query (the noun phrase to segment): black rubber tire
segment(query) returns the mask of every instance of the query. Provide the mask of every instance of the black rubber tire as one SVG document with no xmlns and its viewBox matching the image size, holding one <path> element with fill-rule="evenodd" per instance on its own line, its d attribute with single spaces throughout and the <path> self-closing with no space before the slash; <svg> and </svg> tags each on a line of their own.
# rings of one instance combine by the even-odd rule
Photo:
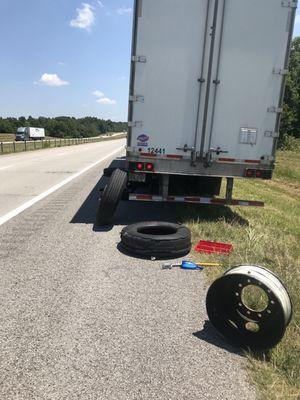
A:
<svg viewBox="0 0 300 400">
<path fill-rule="evenodd" d="M 121 243 L 125 251 L 132 254 L 144 257 L 154 257 L 157 259 L 173 259 L 187 255 L 191 249 L 191 234 L 189 229 L 182 225 L 166 222 L 141 222 L 125 227 L 121 233 Z"/>
<path fill-rule="evenodd" d="M 117 168 L 112 174 L 110 179 L 104 190 L 98 207 L 97 214 L 97 225 L 107 225 L 111 223 L 116 210 L 121 199 L 125 188 L 127 183 L 127 173 Z"/>
</svg>

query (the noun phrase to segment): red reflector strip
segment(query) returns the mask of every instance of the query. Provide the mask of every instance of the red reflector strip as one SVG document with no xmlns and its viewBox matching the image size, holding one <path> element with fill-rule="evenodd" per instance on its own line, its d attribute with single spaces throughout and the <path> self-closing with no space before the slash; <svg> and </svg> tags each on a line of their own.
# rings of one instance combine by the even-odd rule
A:
<svg viewBox="0 0 300 400">
<path fill-rule="evenodd" d="M 136 196 L 136 200 L 152 200 L 153 196 L 151 195 L 136 195 L 135 198 Z"/>
<path fill-rule="evenodd" d="M 245 160 L 245 163 L 254 164 L 260 164 L 260 161 L 258 160 Z"/>
<path fill-rule="evenodd" d="M 248 202 L 250 206 L 264 207 L 264 202 L 256 201 L 250 201 Z"/>
<path fill-rule="evenodd" d="M 225 199 L 206 198 L 196 197 L 171 196 L 169 196 L 164 200 L 162 196 L 152 195 L 148 195 L 138 194 L 136 195 L 132 194 L 129 196 L 129 200 L 140 201 L 146 201 L 165 202 L 163 201 L 172 202 L 180 202 L 193 203 L 202 204 L 221 205 L 244 206 L 250 206 L 263 207 L 265 203 L 260 201 L 234 200 L 228 201 Z"/>
<path fill-rule="evenodd" d="M 173 196 L 168 196 L 167 200 L 171 202 L 171 201 L 175 201 L 175 197 Z"/>
<path fill-rule="evenodd" d="M 219 158 L 218 161 L 225 162 L 235 162 L 236 160 L 237 159 L 229 158 Z"/>
<path fill-rule="evenodd" d="M 211 204 L 225 205 L 226 204 L 226 200 L 224 199 L 211 199 Z"/>
<path fill-rule="evenodd" d="M 184 200 L 186 202 L 197 202 L 195 203 L 201 202 L 201 198 L 199 197 L 185 197 Z"/>
<path fill-rule="evenodd" d="M 157 155 L 156 154 L 148 153 L 140 153 L 140 156 L 145 157 L 152 158 L 156 158 Z"/>
<path fill-rule="evenodd" d="M 238 200 L 232 200 L 230 203 L 230 205 L 240 205 L 240 201 Z"/>
<path fill-rule="evenodd" d="M 260 160 L 240 160 L 232 158 L 218 158 L 217 161 L 222 162 L 236 162 L 240 163 L 255 164 L 260 164 Z"/>
</svg>

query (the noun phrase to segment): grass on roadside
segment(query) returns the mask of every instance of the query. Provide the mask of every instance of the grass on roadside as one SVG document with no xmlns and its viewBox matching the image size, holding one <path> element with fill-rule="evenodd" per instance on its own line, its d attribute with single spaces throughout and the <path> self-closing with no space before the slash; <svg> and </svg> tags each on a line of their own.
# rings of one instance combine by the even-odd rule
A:
<svg viewBox="0 0 300 400">
<path fill-rule="evenodd" d="M 277 159 L 278 163 L 273 181 L 258 181 L 237 180 L 235 184 L 234 197 L 249 200 L 263 200 L 266 204 L 264 208 L 221 207 L 207 206 L 184 206 L 178 207 L 178 213 L 182 222 L 191 228 L 195 245 L 200 239 L 232 243 L 235 251 L 228 257 L 205 256 L 198 254 L 192 255 L 196 261 L 212 261 L 221 262 L 224 267 L 207 269 L 207 273 L 210 280 L 214 279 L 230 267 L 247 263 L 261 265 L 272 270 L 277 273 L 288 289 L 293 301 L 294 314 L 293 319 L 282 342 L 274 349 L 260 356 L 248 354 L 250 375 L 265 400 L 286 399 L 300 399 L 300 287 L 300 252 L 299 248 L 300 228 L 300 152 L 280 151 Z"/>
<path fill-rule="evenodd" d="M 7 142 L 14 141 L 15 139 L 15 134 L 9 134 L 11 133 L 3 134 L 5 133 L 0 133 L 0 142 Z"/>
</svg>

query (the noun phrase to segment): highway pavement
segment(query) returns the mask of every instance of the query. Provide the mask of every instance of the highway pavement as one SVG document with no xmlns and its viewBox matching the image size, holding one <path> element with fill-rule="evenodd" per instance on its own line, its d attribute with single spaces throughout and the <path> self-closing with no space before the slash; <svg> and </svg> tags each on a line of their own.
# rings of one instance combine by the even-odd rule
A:
<svg viewBox="0 0 300 400">
<path fill-rule="evenodd" d="M 0 400 L 95 400 L 172 399 L 251 400 L 256 398 L 255 390 L 249 383 L 245 367 L 245 358 L 221 339 L 208 322 L 205 310 L 205 298 L 208 285 L 204 274 L 198 271 L 161 271 L 161 262 L 135 259 L 119 251 L 119 235 L 123 225 L 143 220 L 159 219 L 172 221 L 176 219 L 169 205 L 122 203 L 117 213 L 115 225 L 104 229 L 94 225 L 100 180 L 103 170 L 115 157 L 124 154 L 124 140 L 90 144 L 0 157 L 0 248 Z"/>
</svg>

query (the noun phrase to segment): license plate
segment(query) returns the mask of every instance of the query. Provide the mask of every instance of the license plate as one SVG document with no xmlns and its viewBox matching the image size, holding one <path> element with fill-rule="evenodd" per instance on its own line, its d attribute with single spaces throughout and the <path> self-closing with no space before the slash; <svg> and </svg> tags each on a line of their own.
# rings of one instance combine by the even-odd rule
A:
<svg viewBox="0 0 300 400">
<path fill-rule="evenodd" d="M 142 173 L 129 173 L 129 181 L 133 182 L 137 182 L 144 183 L 146 180 L 146 174 Z"/>
</svg>

